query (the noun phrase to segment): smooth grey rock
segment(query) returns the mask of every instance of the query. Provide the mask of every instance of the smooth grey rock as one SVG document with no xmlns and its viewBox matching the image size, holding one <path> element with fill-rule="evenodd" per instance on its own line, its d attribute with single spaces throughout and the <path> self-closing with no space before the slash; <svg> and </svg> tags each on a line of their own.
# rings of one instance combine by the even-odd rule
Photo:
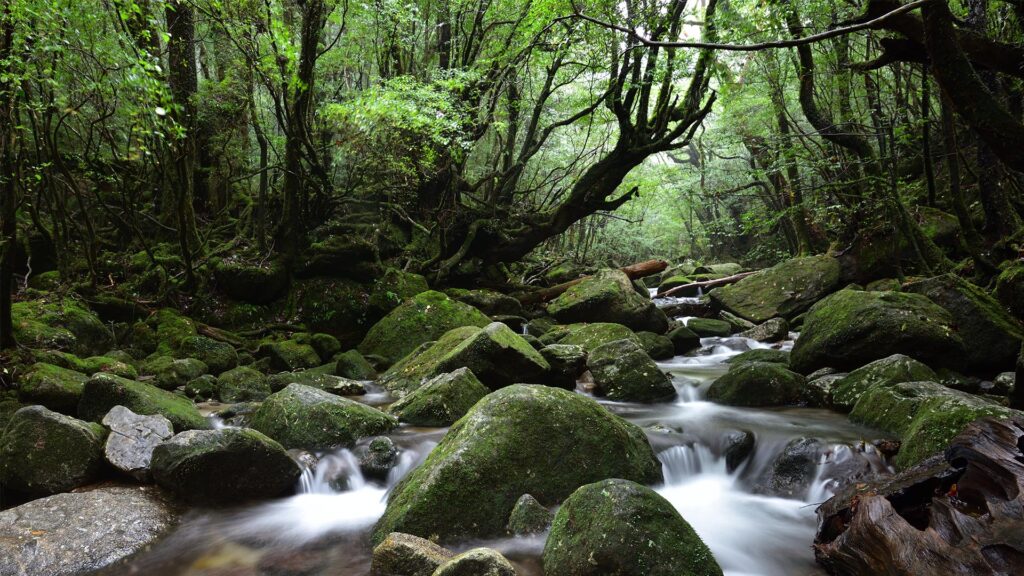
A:
<svg viewBox="0 0 1024 576">
<path fill-rule="evenodd" d="M 159 444 L 173 437 L 173 427 L 168 419 L 160 415 L 139 415 L 119 404 L 110 410 L 101 422 L 111 430 L 106 440 L 104 452 L 106 459 L 113 467 L 145 483 L 151 479 L 149 466 L 154 448 Z"/>
</svg>

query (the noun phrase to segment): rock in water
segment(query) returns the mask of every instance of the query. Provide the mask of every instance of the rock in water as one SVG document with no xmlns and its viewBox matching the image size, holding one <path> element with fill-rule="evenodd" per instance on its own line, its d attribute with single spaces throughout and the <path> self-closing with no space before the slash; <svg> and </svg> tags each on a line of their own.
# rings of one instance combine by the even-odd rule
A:
<svg viewBox="0 0 1024 576">
<path fill-rule="evenodd" d="M 185 501 L 202 505 L 227 505 L 278 496 L 294 488 L 301 472 L 298 466 L 280 444 L 255 430 L 234 428 L 215 430 L 192 430 L 181 433 L 154 449 L 151 464 L 152 474 L 157 483 Z"/>
<path fill-rule="evenodd" d="M 111 432 L 108 436 L 105 444 L 104 453 L 107 460 L 113 467 L 146 483 L 150 478 L 150 463 L 153 451 L 157 445 L 173 437 L 173 429 L 169 420 L 159 415 L 139 415 L 122 406 L 115 406 L 102 420 L 103 425 L 107 426 Z"/>
<path fill-rule="evenodd" d="M 650 332 L 640 332 L 636 334 L 640 339 L 644 350 L 653 360 L 664 360 L 672 358 L 675 354 L 674 343 L 667 336 Z"/>
<path fill-rule="evenodd" d="M 372 366 L 363 356 L 358 350 L 352 349 L 336 356 L 336 361 L 334 375 L 349 379 L 358 380 L 370 380 L 376 377 L 376 373 Z"/>
<path fill-rule="evenodd" d="M 791 371 L 781 364 L 755 361 L 747 361 L 732 364 L 728 372 L 714 381 L 706 394 L 708 399 L 734 406 L 775 406 L 794 405 L 803 401 L 806 379 L 801 375 Z"/>
<path fill-rule="evenodd" d="M 453 426 L 423 464 L 411 471 L 390 495 L 387 509 L 374 531 L 373 540 L 378 543 L 391 532 L 400 531 L 446 541 L 461 537 L 503 535 L 508 517 L 520 495 L 528 492 L 544 505 L 555 505 L 585 483 L 616 476 L 651 484 L 662 481 L 661 466 L 641 429 L 614 415 L 590 399 L 562 389 L 533 385 L 513 385 L 487 395 Z"/>
<path fill-rule="evenodd" d="M 449 426 L 464 415 L 478 401 L 490 392 L 475 376 L 469 368 L 461 368 L 455 371 L 437 376 L 388 407 L 388 412 L 404 422 L 419 426 Z"/>
<path fill-rule="evenodd" d="M 516 503 L 510 515 L 507 527 L 509 533 L 515 535 L 525 535 L 542 533 L 548 529 L 551 524 L 553 516 L 550 511 L 529 494 L 523 494 Z"/>
<path fill-rule="evenodd" d="M 98 477 L 103 461 L 103 440 L 106 432 L 99 424 L 85 422 L 50 410 L 41 406 L 29 406 L 16 411 L 0 436 L 0 484 L 9 489 L 35 496 L 42 496 L 70 490 L 93 481 Z"/>
<path fill-rule="evenodd" d="M 631 340 L 620 340 L 597 347 L 587 359 L 587 365 L 592 374 L 599 393 L 613 400 L 637 402 L 654 402 L 670 400 L 676 396 L 676 390 L 670 379 L 643 350 Z"/>
<path fill-rule="evenodd" d="M 620 479 L 611 479 L 583 486 L 574 492 L 563 504 L 557 513 L 544 549 L 543 560 L 545 574 L 564 576 L 720 576 L 722 572 L 706 545 L 668 501 L 646 486 Z"/>
<path fill-rule="evenodd" d="M 562 323 L 587 322 L 617 323 L 624 325 L 635 331 L 649 331 L 661 334 L 668 329 L 668 318 L 650 300 L 637 292 L 628 276 L 619 270 L 605 269 L 573 286 L 547 305 L 547 313 Z"/>
<path fill-rule="evenodd" d="M 509 561 L 497 551 L 486 548 L 476 548 L 460 554 L 439 567 L 431 576 L 516 576 L 516 571 Z"/>
<path fill-rule="evenodd" d="M 560 330 L 552 330 L 542 341 L 545 345 L 553 343 L 582 346 L 584 350 L 588 354 L 602 344 L 624 339 L 634 340 L 639 346 L 643 344 L 637 335 L 629 328 L 620 324 L 608 323 L 592 323 L 590 324 L 572 324 Z M 550 338 L 552 341 L 543 341 Z"/>
<path fill-rule="evenodd" d="M 740 333 L 739 336 L 756 340 L 762 342 L 770 343 L 784 340 L 788 336 L 789 330 L 789 324 L 784 318 L 774 318 Z"/>
<path fill-rule="evenodd" d="M 386 538 L 374 548 L 370 573 L 374 576 L 431 576 L 438 567 L 454 557 L 453 553 L 429 540 L 408 534 L 394 532 L 389 534 Z"/>
<path fill-rule="evenodd" d="M 709 294 L 715 305 L 753 322 L 762 323 L 774 317 L 793 318 L 809 308 L 816 302 L 839 288 L 840 284 L 840 266 L 837 260 L 828 256 L 820 255 L 792 259 L 742 279 L 734 284 L 712 290 Z"/>
<path fill-rule="evenodd" d="M 393 441 L 388 437 L 382 436 L 373 439 L 370 443 L 357 453 L 359 460 L 359 465 L 365 477 L 385 481 L 390 471 L 397 464 L 399 452 Z"/>
<path fill-rule="evenodd" d="M 92 574 L 140 551 L 169 531 L 176 523 L 176 514 L 154 487 L 105 486 L 91 491 L 60 494 L 33 501 L 0 513 L 0 575 L 74 576 Z"/>
<path fill-rule="evenodd" d="M 670 331 L 667 336 L 672 342 L 674 346 L 675 355 L 681 355 L 692 351 L 700 347 L 700 336 L 685 326 L 678 326 Z"/>
<path fill-rule="evenodd" d="M 850 411 L 864 392 L 877 385 L 888 385 L 916 381 L 937 381 L 937 376 L 929 367 L 905 355 L 897 354 L 875 361 L 855 370 L 833 383 L 828 405 L 837 410 Z"/>
<path fill-rule="evenodd" d="M 721 320 L 701 318 L 693 318 L 687 322 L 686 327 L 701 337 L 728 337 L 732 331 L 732 327 L 728 322 Z"/>
<path fill-rule="evenodd" d="M 92 421 L 100 421 L 114 406 L 122 405 L 136 413 L 146 415 L 159 414 L 171 421 L 177 431 L 207 428 L 208 424 L 205 419 L 188 399 L 147 384 L 107 374 L 97 374 L 86 382 L 78 409 L 79 417 Z"/>
</svg>

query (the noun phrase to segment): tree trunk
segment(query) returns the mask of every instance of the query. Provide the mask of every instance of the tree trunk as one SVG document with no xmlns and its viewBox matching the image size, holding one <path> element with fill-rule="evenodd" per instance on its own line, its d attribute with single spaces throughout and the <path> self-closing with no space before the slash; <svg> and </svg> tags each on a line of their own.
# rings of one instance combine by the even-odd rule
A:
<svg viewBox="0 0 1024 576">
<path fill-rule="evenodd" d="M 15 179 L 17 172 L 15 162 L 15 136 L 16 124 L 14 116 L 15 101 L 14 72 L 9 70 L 8 74 L 0 75 L 0 196 L 0 220 L 0 237 L 2 241 L 0 263 L 0 349 L 10 349 L 16 345 L 13 332 L 12 311 L 12 294 L 14 290 L 14 278 L 13 274 L 15 249 L 17 244 L 16 209 L 17 205 Z M 9 1 L 0 13 L 0 62 L 10 62 L 13 44 L 14 24 Z"/>
</svg>

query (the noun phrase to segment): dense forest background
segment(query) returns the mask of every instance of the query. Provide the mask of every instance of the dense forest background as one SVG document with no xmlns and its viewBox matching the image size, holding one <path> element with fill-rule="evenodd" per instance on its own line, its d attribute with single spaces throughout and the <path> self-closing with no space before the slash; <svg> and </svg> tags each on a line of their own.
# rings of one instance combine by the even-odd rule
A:
<svg viewBox="0 0 1024 576">
<path fill-rule="evenodd" d="M 270 0 L 4 0 L 0 13 L 0 167 L 4 246 L 0 336 L 11 346 L 10 298 L 28 290 L 70 286 L 114 321 L 129 321 L 148 305 L 171 302 L 224 326 L 302 319 L 306 324 L 371 323 L 375 299 L 401 296 L 395 273 L 422 273 L 432 284 L 512 286 L 573 276 L 573 266 L 625 264 L 654 256 L 675 261 L 738 261 L 757 268 L 793 255 L 832 251 L 855 281 L 957 270 L 987 284 L 995 279 L 1003 262 L 1019 257 L 1024 141 L 1024 5 L 1016 0 L 920 1 L 702 1 L 428 0 L 422 1 Z"/>
</svg>

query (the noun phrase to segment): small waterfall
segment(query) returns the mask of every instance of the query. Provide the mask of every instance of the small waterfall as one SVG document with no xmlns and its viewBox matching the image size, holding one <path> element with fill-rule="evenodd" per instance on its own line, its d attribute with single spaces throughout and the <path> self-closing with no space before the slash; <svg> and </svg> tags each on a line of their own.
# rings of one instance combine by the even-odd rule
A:
<svg viewBox="0 0 1024 576">
<path fill-rule="evenodd" d="M 421 463 L 437 444 L 436 442 L 424 442 L 413 449 L 406 449 L 401 452 L 397 464 L 389 471 L 386 483 L 389 490 L 393 487 L 413 469 Z"/>
<path fill-rule="evenodd" d="M 363 475 L 356 457 L 351 451 L 345 449 L 337 452 L 325 455 L 320 458 L 315 468 L 305 467 L 300 478 L 299 493 L 308 494 L 333 494 L 343 490 L 360 490 L 366 486 L 366 481 Z"/>
<path fill-rule="evenodd" d="M 714 474 L 727 475 L 725 458 L 716 457 L 709 447 L 702 444 L 696 444 L 692 446 L 683 445 L 671 447 L 661 452 L 658 457 L 662 464 L 666 485 L 670 486 L 680 484 L 690 480 L 695 476 L 701 474 Z"/>
</svg>

